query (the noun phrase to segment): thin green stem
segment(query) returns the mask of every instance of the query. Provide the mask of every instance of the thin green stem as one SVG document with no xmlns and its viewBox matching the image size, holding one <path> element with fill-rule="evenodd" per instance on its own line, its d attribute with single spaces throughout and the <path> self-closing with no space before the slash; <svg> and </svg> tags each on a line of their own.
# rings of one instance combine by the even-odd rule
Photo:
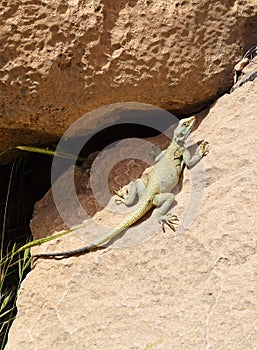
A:
<svg viewBox="0 0 257 350">
<path fill-rule="evenodd" d="M 56 152 L 55 150 L 51 150 L 47 148 L 43 148 L 26 146 L 17 146 L 14 148 L 24 151 L 33 152 L 43 154 L 54 156 L 63 157 L 61 158 L 75 159 L 80 161 L 84 161 L 85 159 L 86 158 L 80 157 L 79 157 L 63 152 Z"/>
<path fill-rule="evenodd" d="M 3 220 L 2 231 L 1 241 L 0 254 L 0 259 L 1 261 L 3 257 L 4 245 L 4 239 L 6 224 L 7 214 L 9 201 L 11 184 L 12 184 L 13 174 L 15 166 L 15 160 L 12 165 L 11 172 L 8 184 L 7 194 L 5 204 Z"/>
</svg>

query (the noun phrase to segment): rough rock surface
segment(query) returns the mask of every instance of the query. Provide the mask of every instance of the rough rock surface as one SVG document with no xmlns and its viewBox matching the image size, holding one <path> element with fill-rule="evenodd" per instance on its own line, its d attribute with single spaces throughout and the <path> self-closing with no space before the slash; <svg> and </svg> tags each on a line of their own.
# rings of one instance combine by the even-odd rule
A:
<svg viewBox="0 0 257 350">
<path fill-rule="evenodd" d="M 111 349 L 115 350 L 132 349 L 193 349 L 220 349 L 253 350 L 257 345 L 257 303 L 256 294 L 257 286 L 256 271 L 257 267 L 256 222 L 257 213 L 256 180 L 257 173 L 256 156 L 257 144 L 255 122 L 257 110 L 257 80 L 247 82 L 235 91 L 220 98 L 201 121 L 194 133 L 194 140 L 205 139 L 210 143 L 210 152 L 204 160 L 205 187 L 200 209 L 191 227 L 181 234 L 158 230 L 153 238 L 140 244 L 125 248 L 104 250 L 77 257 L 57 261 L 39 260 L 22 285 L 18 300 L 18 315 L 12 326 L 6 350 L 61 349 Z M 83 242 L 76 235 L 70 235 L 57 242 L 52 242 L 36 250 L 58 251 L 79 247 Z M 190 171 L 185 171 L 184 187 L 177 197 L 178 204 L 174 212 L 182 219 L 187 196 L 190 192 Z"/>
<path fill-rule="evenodd" d="M 0 150 L 19 144 L 42 144 L 56 141 L 73 121 L 97 107 L 116 102 L 135 101 L 149 103 L 174 111 L 187 112 L 204 105 L 211 99 L 228 89 L 232 82 L 232 69 L 235 63 L 247 49 L 255 43 L 257 31 L 256 20 L 257 13 L 256 0 L 241 1 L 227 0 L 222 2 L 209 0 L 200 1 L 134 0 L 119 0 L 112 2 L 104 0 L 90 1 L 48 1 L 23 0 L 21 1 L 3 1 L 0 6 L 1 21 L 0 44 Z"/>
</svg>

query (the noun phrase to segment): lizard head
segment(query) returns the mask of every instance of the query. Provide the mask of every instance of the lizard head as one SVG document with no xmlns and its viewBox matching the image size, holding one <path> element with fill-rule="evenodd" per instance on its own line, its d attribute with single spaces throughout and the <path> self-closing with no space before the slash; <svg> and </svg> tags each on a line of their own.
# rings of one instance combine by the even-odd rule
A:
<svg viewBox="0 0 257 350">
<path fill-rule="evenodd" d="M 174 131 L 174 133 L 173 140 L 180 145 L 183 145 L 191 132 L 195 123 L 196 119 L 196 117 L 194 116 L 192 116 L 188 118 L 182 119 L 179 121 L 178 125 Z"/>
</svg>

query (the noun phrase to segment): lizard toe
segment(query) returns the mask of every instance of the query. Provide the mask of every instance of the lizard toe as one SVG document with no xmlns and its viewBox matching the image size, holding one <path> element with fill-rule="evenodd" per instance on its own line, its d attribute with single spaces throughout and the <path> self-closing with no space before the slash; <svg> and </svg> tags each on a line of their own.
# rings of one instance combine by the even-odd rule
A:
<svg viewBox="0 0 257 350">
<path fill-rule="evenodd" d="M 179 221 L 176 215 L 173 215 L 169 213 L 168 214 L 161 216 L 158 220 L 160 224 L 161 222 L 163 232 L 165 232 L 165 225 L 166 225 L 172 229 L 174 231 L 175 231 L 175 227 L 174 225 L 178 224 L 178 220 Z"/>
<path fill-rule="evenodd" d="M 115 199 L 115 204 L 119 205 L 123 203 L 122 199 Z"/>
</svg>

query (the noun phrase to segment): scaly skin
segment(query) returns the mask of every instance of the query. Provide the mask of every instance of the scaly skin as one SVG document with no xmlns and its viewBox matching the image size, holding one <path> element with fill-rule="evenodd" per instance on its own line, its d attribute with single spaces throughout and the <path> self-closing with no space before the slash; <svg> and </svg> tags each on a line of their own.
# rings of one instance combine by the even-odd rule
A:
<svg viewBox="0 0 257 350">
<path fill-rule="evenodd" d="M 185 141 L 191 132 L 195 122 L 195 116 L 181 120 L 174 132 L 174 137 L 168 148 L 157 157 L 157 161 L 153 166 L 147 175 L 147 181 L 145 185 L 141 179 L 133 180 L 129 186 L 129 190 L 125 187 L 116 192 L 119 197 L 117 204 L 123 203 L 127 205 L 133 204 L 138 194 L 139 198 L 139 203 L 134 211 L 122 222 L 117 226 L 107 235 L 95 243 L 93 243 L 79 249 L 64 252 L 39 254 L 33 256 L 37 258 L 44 258 L 67 257 L 78 255 L 92 251 L 98 248 L 103 248 L 103 244 L 118 236 L 121 233 L 139 220 L 153 207 L 158 207 L 158 220 L 161 224 L 163 229 L 165 224 L 174 230 L 174 225 L 178 221 L 177 217 L 168 212 L 174 199 L 174 194 L 170 193 L 173 188 L 177 185 L 181 173 L 185 164 L 190 167 L 194 165 L 204 156 L 208 153 L 208 142 L 202 142 L 197 149 L 195 154 L 192 158 L 189 152 L 184 146 Z"/>
</svg>

